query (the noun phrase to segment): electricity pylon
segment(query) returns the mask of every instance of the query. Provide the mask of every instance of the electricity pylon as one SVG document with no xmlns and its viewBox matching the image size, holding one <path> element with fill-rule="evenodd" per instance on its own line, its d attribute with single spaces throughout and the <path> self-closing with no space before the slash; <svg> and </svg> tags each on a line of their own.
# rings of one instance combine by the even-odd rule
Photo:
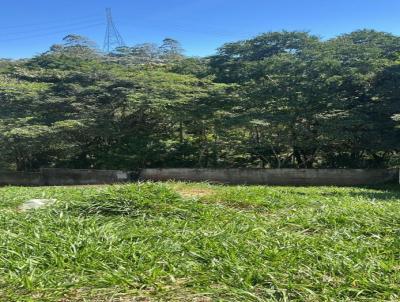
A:
<svg viewBox="0 0 400 302">
<path fill-rule="evenodd" d="M 107 21 L 107 25 L 105 37 L 103 47 L 103 51 L 109 53 L 114 49 L 118 47 L 122 47 L 126 45 L 122 37 L 118 31 L 113 20 L 112 15 L 111 8 L 107 8 L 106 11 Z"/>
</svg>

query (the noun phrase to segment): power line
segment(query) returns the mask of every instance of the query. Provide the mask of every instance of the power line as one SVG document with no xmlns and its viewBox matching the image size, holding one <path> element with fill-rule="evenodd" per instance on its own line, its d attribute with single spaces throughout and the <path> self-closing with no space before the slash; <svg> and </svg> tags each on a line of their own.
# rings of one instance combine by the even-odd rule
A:
<svg viewBox="0 0 400 302">
<path fill-rule="evenodd" d="M 1 29 L 7 29 L 22 28 L 26 27 L 39 26 L 43 25 L 48 26 L 49 23 L 62 23 L 65 21 L 59 20 L 48 20 L 50 21 L 36 23 L 24 24 L 9 26 L 1 26 Z M 75 21 L 78 21 L 76 22 L 86 20 L 88 19 L 99 18 L 99 15 L 86 15 L 88 16 L 76 17 L 70 18 L 67 20 L 68 22 L 77 20 Z"/>
<path fill-rule="evenodd" d="M 74 27 L 82 25 L 82 26 L 87 25 L 89 26 L 94 24 L 103 23 L 103 21 L 99 19 L 92 19 L 94 20 L 90 20 L 72 23 L 68 24 L 58 25 L 52 26 L 50 29 L 48 26 L 45 28 L 39 28 L 28 30 L 16 32 L 7 32 L 5 33 L 1 32 L 1 28 L 0 31 L 1 38 L 2 37 L 9 35 L 13 36 L 16 35 L 24 35 L 28 33 L 34 33 L 46 31 L 54 29 L 59 29 L 61 30 L 65 28 L 68 29 L 72 26 Z"/>
<path fill-rule="evenodd" d="M 107 52 L 108 53 L 110 52 L 117 47 L 120 47 L 125 46 L 125 43 L 117 28 L 114 23 L 112 16 L 111 8 L 107 8 L 106 10 L 107 24 L 105 38 L 104 37 L 103 51 Z"/>
<path fill-rule="evenodd" d="M 80 30 L 97 27 L 102 26 L 104 26 L 104 22 L 100 23 L 99 23 L 88 26 L 82 27 L 70 28 L 60 31 L 50 32 L 37 35 L 33 35 L 22 37 L 13 38 L 1 40 L 0 38 L 0 43 L 5 42 L 15 41 L 22 40 L 26 40 L 30 39 L 43 37 L 56 35 L 59 34 L 71 33 L 71 31 Z"/>
</svg>

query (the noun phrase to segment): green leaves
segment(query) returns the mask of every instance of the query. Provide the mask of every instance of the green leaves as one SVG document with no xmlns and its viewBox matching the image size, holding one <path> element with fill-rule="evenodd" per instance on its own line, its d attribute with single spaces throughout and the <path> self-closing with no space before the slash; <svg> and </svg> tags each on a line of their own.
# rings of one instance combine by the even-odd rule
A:
<svg viewBox="0 0 400 302">
<path fill-rule="evenodd" d="M 400 68 L 399 60 L 400 38 L 391 34 L 366 30 L 362 30 L 324 41 L 305 32 L 269 32 L 247 40 L 224 44 L 217 54 L 208 58 L 185 58 L 178 42 L 167 38 L 162 47 L 149 43 L 118 49 L 110 55 L 100 55 L 88 39 L 75 35 L 68 35 L 60 45 L 55 45 L 47 52 L 29 60 L 17 61 L 0 61 L 0 123 L 3 131 L 0 135 L 1 165 L 21 169 L 37 169 L 43 166 L 61 166 L 85 168 L 135 169 L 146 166 L 215 167 L 389 167 L 400 148 L 400 134 L 396 118 L 400 111 L 399 94 Z M 15 138 L 11 146 L 8 140 L 11 136 Z"/>
</svg>

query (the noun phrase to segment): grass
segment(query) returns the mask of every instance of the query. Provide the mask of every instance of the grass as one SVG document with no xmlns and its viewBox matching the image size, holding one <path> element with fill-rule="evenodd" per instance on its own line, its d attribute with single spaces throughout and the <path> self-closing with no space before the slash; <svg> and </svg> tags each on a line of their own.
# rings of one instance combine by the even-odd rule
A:
<svg viewBox="0 0 400 302">
<path fill-rule="evenodd" d="M 396 187 L 366 188 L 232 186 L 176 183 L 156 184 L 144 183 L 118 186 L 80 187 L 0 188 L 0 301 L 272 301 L 400 301 L 400 189 Z M 31 198 L 56 198 L 56 204 L 50 207 L 24 212 L 17 210 L 20 204 Z"/>
</svg>

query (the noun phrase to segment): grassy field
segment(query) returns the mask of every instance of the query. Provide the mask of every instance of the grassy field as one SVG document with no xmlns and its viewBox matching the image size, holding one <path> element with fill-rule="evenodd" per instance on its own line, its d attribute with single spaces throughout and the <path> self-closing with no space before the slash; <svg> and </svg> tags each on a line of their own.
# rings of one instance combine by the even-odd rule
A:
<svg viewBox="0 0 400 302">
<path fill-rule="evenodd" d="M 80 187 L 0 188 L 0 301 L 245 301 L 400 301 L 400 189 L 395 187 L 365 188 L 309 187 L 220 186 L 215 185 L 174 183 L 158 184 L 146 183 L 120 186 Z M 54 198 L 58 201 L 50 207 L 24 212 L 17 209 L 20 204 L 31 198 Z"/>
</svg>

